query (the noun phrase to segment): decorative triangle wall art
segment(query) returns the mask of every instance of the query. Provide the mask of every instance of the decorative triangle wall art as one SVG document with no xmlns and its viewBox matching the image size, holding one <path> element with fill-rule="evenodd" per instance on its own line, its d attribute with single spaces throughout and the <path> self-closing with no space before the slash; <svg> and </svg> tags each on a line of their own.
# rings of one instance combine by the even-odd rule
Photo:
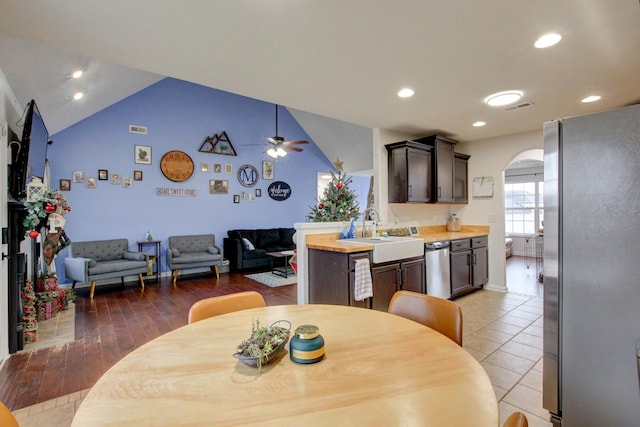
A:
<svg viewBox="0 0 640 427">
<path fill-rule="evenodd" d="M 207 136 L 201 145 L 199 149 L 200 152 L 215 154 L 228 155 L 233 156 L 237 156 L 237 153 L 230 140 L 225 130 L 221 132 L 223 133 L 217 134 L 217 133 L 211 136 Z"/>
</svg>

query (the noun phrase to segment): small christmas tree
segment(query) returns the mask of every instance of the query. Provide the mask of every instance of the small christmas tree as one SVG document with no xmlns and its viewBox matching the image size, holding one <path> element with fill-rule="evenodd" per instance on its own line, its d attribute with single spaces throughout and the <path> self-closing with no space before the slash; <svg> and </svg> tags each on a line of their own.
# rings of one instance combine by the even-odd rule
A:
<svg viewBox="0 0 640 427">
<path fill-rule="evenodd" d="M 325 189 L 321 198 L 315 206 L 310 206 L 310 211 L 306 217 L 307 222 L 349 221 L 352 219 L 357 220 L 360 215 L 359 210 L 359 205 L 355 191 L 349 189 L 349 185 L 353 180 L 345 175 L 342 169 L 338 169 L 338 176 L 331 171 L 332 181 Z"/>
</svg>

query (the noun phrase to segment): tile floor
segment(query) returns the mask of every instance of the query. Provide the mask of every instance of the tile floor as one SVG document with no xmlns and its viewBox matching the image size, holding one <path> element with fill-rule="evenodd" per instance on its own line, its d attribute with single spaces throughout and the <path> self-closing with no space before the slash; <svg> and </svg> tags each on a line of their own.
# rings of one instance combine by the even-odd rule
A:
<svg viewBox="0 0 640 427">
<path fill-rule="evenodd" d="M 535 270 L 530 274 L 534 281 L 522 279 L 507 293 L 480 291 L 455 300 L 463 309 L 464 323 L 463 347 L 478 360 L 488 373 L 498 400 L 501 424 L 513 411 L 520 411 L 526 414 L 531 427 L 550 426 L 547 413 L 542 407 L 542 300 L 540 292 L 541 284 L 535 282 Z M 13 411 L 21 427 L 57 426 L 62 427 L 69 426 L 77 409 L 88 392 L 87 389 Z M 510 287 L 509 268 L 514 277 L 518 277 L 516 270 L 526 263 L 514 256 L 507 268 L 508 283 Z M 54 346 L 56 338 L 65 336 L 59 319 L 52 333 Z M 46 343 L 47 339 L 41 329 L 40 340 Z M 519 274 L 527 275 L 526 269 Z"/>
</svg>

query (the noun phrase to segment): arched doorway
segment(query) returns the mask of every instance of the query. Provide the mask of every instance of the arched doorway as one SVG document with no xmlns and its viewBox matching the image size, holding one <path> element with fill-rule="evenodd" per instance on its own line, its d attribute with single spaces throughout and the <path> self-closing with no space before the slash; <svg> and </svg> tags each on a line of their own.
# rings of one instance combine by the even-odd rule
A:
<svg viewBox="0 0 640 427">
<path fill-rule="evenodd" d="M 543 201 L 544 187 L 544 172 L 543 157 L 544 153 L 542 149 L 532 149 L 520 153 L 513 158 L 504 169 L 504 201 L 505 255 L 506 259 L 505 268 L 506 285 L 509 291 L 527 295 L 542 296 L 542 263 L 540 246 L 542 243 L 541 230 L 544 218 L 544 205 Z"/>
</svg>

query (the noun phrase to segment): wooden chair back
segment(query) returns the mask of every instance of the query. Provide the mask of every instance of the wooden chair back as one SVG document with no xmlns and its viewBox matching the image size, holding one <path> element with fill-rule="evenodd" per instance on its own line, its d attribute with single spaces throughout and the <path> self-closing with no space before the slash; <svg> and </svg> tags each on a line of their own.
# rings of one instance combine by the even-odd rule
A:
<svg viewBox="0 0 640 427">
<path fill-rule="evenodd" d="M 3 404 L 5 403 L 0 402 L 0 426 L 5 427 L 20 427 L 16 419 L 8 407 Z"/>
<path fill-rule="evenodd" d="M 509 416 L 503 425 L 503 427 L 528 427 L 528 421 L 526 417 L 523 413 L 519 412 L 515 412 Z"/>
<path fill-rule="evenodd" d="M 188 322 L 190 324 L 200 320 L 219 315 L 241 310 L 267 306 L 261 294 L 255 291 L 245 291 L 214 297 L 208 298 L 198 301 L 192 305 L 189 311 Z"/>
<path fill-rule="evenodd" d="M 388 312 L 410 319 L 425 325 L 443 334 L 462 347 L 462 335 L 463 321 L 461 308 L 453 302 L 448 300 L 410 291 L 402 291 L 395 292 L 389 304 Z"/>
</svg>

